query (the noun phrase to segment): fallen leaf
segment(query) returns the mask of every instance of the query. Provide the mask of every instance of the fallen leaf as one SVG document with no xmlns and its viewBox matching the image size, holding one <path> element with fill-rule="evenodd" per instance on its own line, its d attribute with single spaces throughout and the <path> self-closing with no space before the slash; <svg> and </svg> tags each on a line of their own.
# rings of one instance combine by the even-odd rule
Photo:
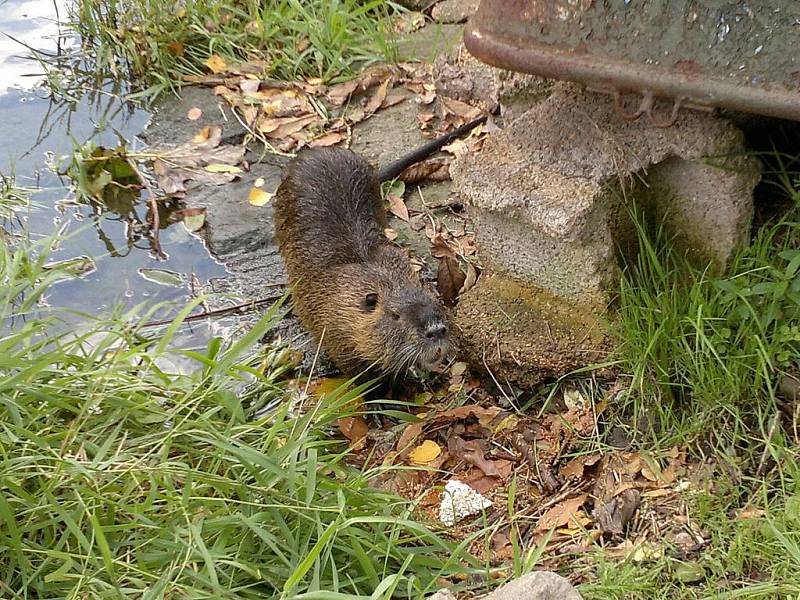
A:
<svg viewBox="0 0 800 600">
<path fill-rule="evenodd" d="M 473 264 L 467 261 L 466 263 L 467 271 L 465 279 L 463 284 L 458 293 L 459 297 L 470 290 L 475 284 L 477 280 L 478 274 L 477 270 Z"/>
<path fill-rule="evenodd" d="M 170 52 L 174 55 L 179 57 L 184 56 L 185 52 L 184 45 L 179 41 L 175 41 L 167 45 Z"/>
<path fill-rule="evenodd" d="M 210 163 L 203 168 L 210 173 L 240 173 L 243 171 L 240 167 L 233 165 L 221 163 Z"/>
<path fill-rule="evenodd" d="M 264 187 L 262 186 L 266 183 L 263 177 L 258 177 L 254 182 L 254 187 L 259 188 Z"/>
<path fill-rule="evenodd" d="M 187 182 L 192 181 L 196 184 L 218 185 L 229 182 L 238 177 L 237 173 L 229 172 L 216 173 L 207 171 L 204 167 L 211 164 L 235 165 L 241 162 L 244 152 L 244 146 L 221 145 L 222 128 L 214 125 L 208 132 L 208 138 L 199 143 L 192 142 L 170 149 L 154 148 L 150 150 L 158 156 L 152 163 L 160 187 L 166 194 L 183 194 L 186 190 Z"/>
<path fill-rule="evenodd" d="M 481 115 L 481 109 L 470 105 L 464 102 L 448 97 L 442 97 L 440 98 L 445 115 L 455 115 L 465 122 L 471 121 L 477 118 Z"/>
<path fill-rule="evenodd" d="M 424 13 L 417 11 L 407 11 L 400 14 L 394 21 L 394 29 L 395 33 L 404 34 L 409 34 L 421 28 L 425 25 L 425 17 Z"/>
<path fill-rule="evenodd" d="M 389 211 L 402 220 L 408 222 L 409 220 L 409 215 L 407 207 L 402 197 L 390 193 L 387 197 L 389 204 Z"/>
<path fill-rule="evenodd" d="M 436 234 L 431 244 L 431 252 L 434 257 L 439 258 L 444 258 L 448 257 L 456 260 L 456 254 L 452 247 L 448 244 L 441 234 Z"/>
<path fill-rule="evenodd" d="M 201 144 L 205 142 L 210 138 L 211 134 L 211 126 L 207 126 L 202 129 L 193 137 L 192 142 L 195 144 Z"/>
<path fill-rule="evenodd" d="M 139 275 L 144 279 L 151 282 L 168 287 L 182 287 L 186 278 L 181 274 L 172 271 L 161 269 L 140 268 L 138 271 Z"/>
<path fill-rule="evenodd" d="M 464 419 L 471 417 L 475 417 L 481 426 L 488 428 L 498 415 L 502 413 L 502 409 L 496 406 L 490 407 L 484 407 L 480 405 L 474 404 L 472 405 L 467 405 L 447 410 L 436 415 L 433 419 L 438 422 L 443 420 Z"/>
<path fill-rule="evenodd" d="M 572 524 L 577 515 L 579 510 L 588 498 L 588 494 L 582 494 L 577 496 L 563 501 L 547 510 L 540 518 L 537 527 L 537 531 L 546 531 L 554 528 L 566 526 Z"/>
<path fill-rule="evenodd" d="M 604 533 L 608 533 L 621 535 L 624 531 L 625 527 L 635 513 L 639 505 L 641 497 L 637 489 L 627 489 L 617 496 L 612 498 L 596 507 L 593 514 L 600 528 Z"/>
<path fill-rule="evenodd" d="M 335 145 L 345 140 L 347 138 L 344 134 L 337 132 L 331 132 L 315 138 L 309 142 L 309 146 L 314 147 L 327 147 Z"/>
<path fill-rule="evenodd" d="M 373 113 L 378 110 L 386 99 L 387 93 L 392 81 L 391 79 L 386 79 L 375 91 L 365 106 L 365 111 L 369 114 Z"/>
<path fill-rule="evenodd" d="M 202 110 L 197 107 L 191 107 L 187 113 L 187 118 L 193 121 L 198 120 L 202 115 Z"/>
<path fill-rule="evenodd" d="M 227 69 L 227 65 L 225 61 L 219 55 L 213 54 L 206 60 L 204 64 L 215 74 L 219 74 Z"/>
<path fill-rule="evenodd" d="M 358 80 L 353 80 L 331 86 L 328 90 L 326 96 L 329 102 L 335 106 L 340 106 L 344 104 L 358 87 L 359 84 Z"/>
<path fill-rule="evenodd" d="M 395 241 L 393 240 L 397 239 L 398 235 L 397 231 L 391 228 L 385 228 L 384 230 L 384 234 L 386 238 L 390 241 Z"/>
<path fill-rule="evenodd" d="M 448 306 L 453 306 L 460 290 L 465 282 L 466 276 L 461 270 L 456 259 L 447 256 L 439 260 L 437 275 L 437 288 L 443 303 Z"/>
<path fill-rule="evenodd" d="M 349 416 L 340 418 L 337 420 L 337 424 L 341 432 L 346 438 L 352 442 L 358 442 L 367 436 L 369 429 L 367 422 L 362 416 Z"/>
<path fill-rule="evenodd" d="M 182 211 L 182 222 L 187 229 L 192 232 L 197 232 L 204 226 L 206 217 L 206 208 L 187 208 Z"/>
<path fill-rule="evenodd" d="M 274 194 L 269 192 L 264 191 L 255 187 L 250 190 L 248 196 L 248 200 L 249 204 L 253 206 L 260 207 L 265 205 L 273 198 Z"/>
<path fill-rule="evenodd" d="M 406 169 L 400 174 L 399 178 L 407 183 L 417 183 L 424 180 L 435 181 L 446 181 L 450 179 L 449 163 L 448 159 L 434 158 L 413 165 Z"/>
<path fill-rule="evenodd" d="M 409 459 L 413 465 L 427 465 L 434 461 L 441 453 L 442 451 L 441 447 L 435 442 L 431 440 L 426 440 L 410 452 Z"/>
<path fill-rule="evenodd" d="M 396 445 L 397 450 L 402 453 L 407 451 L 412 443 L 421 435 L 423 427 L 423 422 L 418 422 L 407 425 L 401 434 Z"/>
</svg>

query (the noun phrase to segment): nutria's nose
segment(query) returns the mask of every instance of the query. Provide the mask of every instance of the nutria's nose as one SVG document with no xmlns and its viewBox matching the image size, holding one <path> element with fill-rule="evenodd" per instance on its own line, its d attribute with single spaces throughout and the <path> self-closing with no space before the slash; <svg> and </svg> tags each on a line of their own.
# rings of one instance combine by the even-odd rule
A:
<svg viewBox="0 0 800 600">
<path fill-rule="evenodd" d="M 435 322 L 427 325 L 425 332 L 426 338 L 432 340 L 439 340 L 443 339 L 446 335 L 447 331 L 445 324 L 441 322 Z"/>
</svg>

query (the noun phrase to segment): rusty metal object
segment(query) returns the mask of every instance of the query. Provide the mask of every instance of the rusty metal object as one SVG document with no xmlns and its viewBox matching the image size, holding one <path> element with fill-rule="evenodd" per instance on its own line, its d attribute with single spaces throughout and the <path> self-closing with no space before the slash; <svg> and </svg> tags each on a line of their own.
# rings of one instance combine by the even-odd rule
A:
<svg viewBox="0 0 800 600">
<path fill-rule="evenodd" d="M 661 127 L 670 125 L 681 106 L 694 108 L 717 107 L 800 121 L 800 3 L 796 0 L 761 0 L 754 2 L 727 0 L 483 0 L 465 30 L 465 43 L 470 52 L 484 62 L 502 68 L 586 84 L 591 89 L 615 95 L 615 105 L 628 119 L 646 115 Z M 672 114 L 665 119 L 652 116 L 655 98 L 675 98 Z M 643 96 L 640 108 L 632 114 L 621 108 L 620 94 L 638 93 Z"/>
</svg>

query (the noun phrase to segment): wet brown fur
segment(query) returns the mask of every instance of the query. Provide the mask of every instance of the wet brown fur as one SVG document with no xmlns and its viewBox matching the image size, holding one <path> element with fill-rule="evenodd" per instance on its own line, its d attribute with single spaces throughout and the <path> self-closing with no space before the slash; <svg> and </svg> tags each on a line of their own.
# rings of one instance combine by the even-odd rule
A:
<svg viewBox="0 0 800 600">
<path fill-rule="evenodd" d="M 365 160 L 349 150 L 328 148 L 306 151 L 289 164 L 276 194 L 275 207 L 277 240 L 286 264 L 293 297 L 293 309 L 303 325 L 321 342 L 326 354 L 346 373 L 355 375 L 369 369 L 401 376 L 409 366 L 429 363 L 447 351 L 446 328 L 441 338 L 431 339 L 433 327 L 445 327 L 445 317 L 437 302 L 413 272 L 407 255 L 385 238 L 384 230 L 388 225 L 375 172 Z M 372 308 L 366 297 L 377 294 L 377 304 Z"/>
</svg>

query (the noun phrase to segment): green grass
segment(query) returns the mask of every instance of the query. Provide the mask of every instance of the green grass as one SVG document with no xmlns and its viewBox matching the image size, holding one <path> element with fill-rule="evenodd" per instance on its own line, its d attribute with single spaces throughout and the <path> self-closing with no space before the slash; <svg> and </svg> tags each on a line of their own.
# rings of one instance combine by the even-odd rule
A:
<svg viewBox="0 0 800 600">
<path fill-rule="evenodd" d="M 700 526 L 709 542 L 695 554 L 686 557 L 665 537 L 649 540 L 661 546 L 664 556 L 640 561 L 610 559 L 601 548 L 577 561 L 590 582 L 581 589 L 588 599 L 737 598 L 800 599 L 800 459 L 791 416 L 796 407 L 781 397 L 777 386 L 783 374 L 800 372 L 800 187 L 797 176 L 783 171 L 775 180 L 795 208 L 760 229 L 723 275 L 715 275 L 696 266 L 677 251 L 662 229 L 648 224 L 642 213 L 634 213 L 641 253 L 622 278 L 617 333 L 620 343 L 617 356 L 621 376 L 630 382 L 629 393 L 612 409 L 609 423 L 626 429 L 636 448 L 651 450 L 682 445 L 696 461 L 709 466 L 711 477 L 687 496 L 687 515 Z M 738 516 L 743 509 L 761 511 L 748 519 Z M 778 416 L 783 426 L 774 426 Z"/>
<path fill-rule="evenodd" d="M 173 334 L 194 305 L 188 305 L 172 325 L 161 331 L 142 330 L 137 324 L 151 317 L 158 307 L 99 317 L 69 315 L 71 326 L 63 325 L 64 315 L 39 305 L 48 288 L 67 274 L 43 268 L 51 240 L 17 248 L 0 242 L 0 374 L 0 598 L 19 598 L 416 598 L 436 587 L 437 577 L 485 570 L 462 549 L 410 517 L 413 505 L 366 486 L 370 474 L 356 471 L 345 465 L 346 447 L 329 434 L 355 391 L 333 396 L 310 413 L 292 416 L 285 401 L 270 416 L 252 420 L 254 409 L 286 396 L 273 368 L 262 374 L 257 368 L 263 356 L 256 342 L 279 316 L 279 307 L 267 312 L 254 328 L 235 341 L 214 340 L 202 354 L 171 348 Z M 164 370 L 165 360 L 177 356 L 192 357 L 199 366 L 193 374 L 172 374 Z"/>
<path fill-rule="evenodd" d="M 131 76 L 142 83 L 143 95 L 151 97 L 179 86 L 182 75 L 209 73 L 204 63 L 213 54 L 221 55 L 228 63 L 247 61 L 266 61 L 270 76 L 288 79 L 317 77 L 328 80 L 347 75 L 375 61 L 393 59 L 396 53 L 396 45 L 390 19 L 400 8 L 389 0 L 269 0 L 265 1 L 193 0 L 178 3 L 161 0 L 78 0 L 70 11 L 70 24 L 83 40 L 84 52 L 92 57 L 102 73 L 126 77 Z"/>
</svg>

